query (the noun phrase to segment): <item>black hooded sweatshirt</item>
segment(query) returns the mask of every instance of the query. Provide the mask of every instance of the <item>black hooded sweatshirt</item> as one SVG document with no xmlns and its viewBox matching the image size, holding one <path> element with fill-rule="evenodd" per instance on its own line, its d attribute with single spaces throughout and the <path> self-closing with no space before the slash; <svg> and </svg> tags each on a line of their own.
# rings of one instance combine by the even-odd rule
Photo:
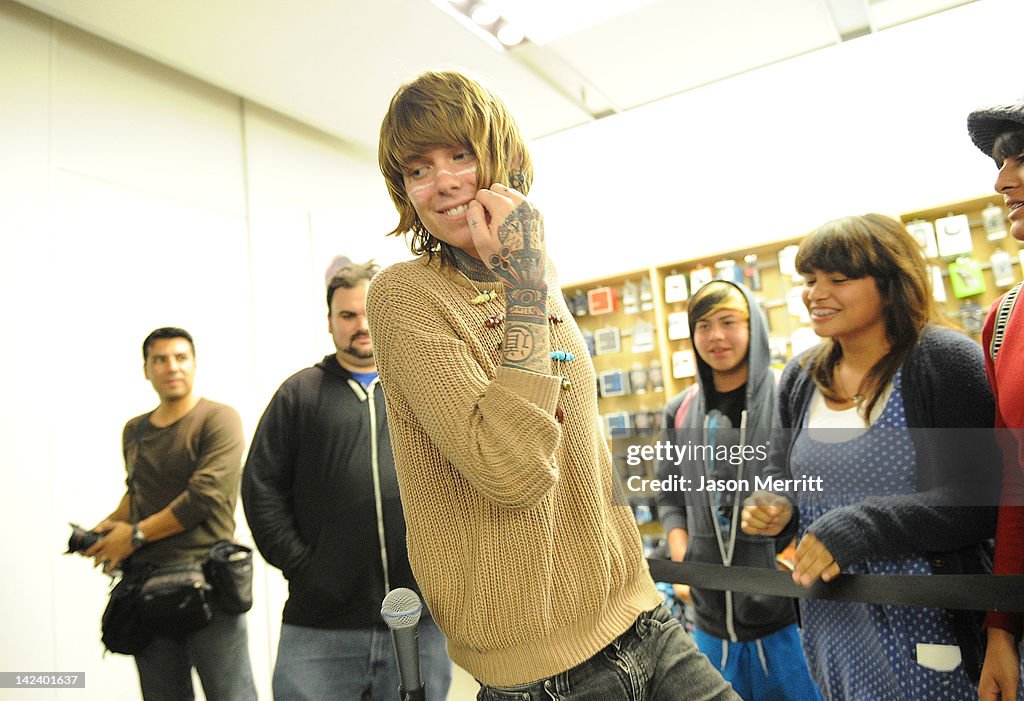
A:
<svg viewBox="0 0 1024 701">
<path fill-rule="evenodd" d="M 273 396 L 257 427 L 242 475 L 242 501 L 254 540 L 265 560 L 282 571 L 289 582 L 289 596 L 283 611 L 283 623 L 316 628 L 346 629 L 382 626 L 380 610 L 382 600 L 390 588 L 407 587 L 417 591 L 407 556 L 404 521 L 387 424 L 383 391 L 376 379 L 365 389 L 331 355 L 287 379 Z"/>
</svg>

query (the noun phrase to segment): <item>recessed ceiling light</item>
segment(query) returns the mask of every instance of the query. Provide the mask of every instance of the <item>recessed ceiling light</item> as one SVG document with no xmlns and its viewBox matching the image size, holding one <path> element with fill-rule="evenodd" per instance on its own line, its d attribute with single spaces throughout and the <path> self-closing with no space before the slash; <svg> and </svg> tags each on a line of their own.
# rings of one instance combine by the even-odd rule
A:
<svg viewBox="0 0 1024 701">
<path fill-rule="evenodd" d="M 492 1 L 470 0 L 431 0 L 431 2 L 457 21 L 467 29 L 497 51 L 503 51 L 524 41 L 526 32 L 512 27 L 507 19 L 502 16 L 499 8 Z M 497 38 L 500 31 L 502 39 Z"/>
<path fill-rule="evenodd" d="M 496 34 L 499 41 L 504 45 L 509 47 L 516 46 L 524 40 L 525 36 L 522 30 L 515 26 L 506 22 L 498 30 Z"/>
<path fill-rule="evenodd" d="M 488 26 L 497 21 L 500 17 L 499 11 L 493 7 L 485 3 L 478 3 L 472 10 L 470 17 L 476 23 L 482 26 Z"/>
</svg>

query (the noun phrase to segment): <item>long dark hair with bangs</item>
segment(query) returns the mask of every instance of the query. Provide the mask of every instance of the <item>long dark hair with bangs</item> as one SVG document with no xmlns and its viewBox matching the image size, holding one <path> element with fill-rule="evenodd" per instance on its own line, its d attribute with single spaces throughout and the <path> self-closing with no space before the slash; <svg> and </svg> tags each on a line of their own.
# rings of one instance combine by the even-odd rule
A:
<svg viewBox="0 0 1024 701">
<path fill-rule="evenodd" d="M 874 279 L 883 301 L 883 317 L 890 351 L 871 368 L 866 377 L 866 403 L 863 415 L 866 422 L 884 390 L 918 341 L 927 325 L 941 320 L 933 300 L 926 262 L 921 247 L 901 223 L 884 215 L 873 213 L 847 217 L 827 222 L 800 242 L 795 264 L 799 273 L 807 275 L 816 270 L 831 273 L 839 273 L 851 279 L 870 277 Z M 842 344 L 828 337 L 803 357 L 801 363 L 827 399 L 840 402 L 849 400 L 835 385 L 834 371 L 843 354 Z"/>
<path fill-rule="evenodd" d="M 434 147 L 459 146 L 469 148 L 477 159 L 479 187 L 490 187 L 494 182 L 506 183 L 526 196 L 534 179 L 532 161 L 517 124 L 505 104 L 492 91 L 457 71 L 425 72 L 412 81 L 401 86 L 394 96 L 381 126 L 377 161 L 401 220 L 390 235 L 410 233 L 410 250 L 415 255 L 440 253 L 443 261 L 452 262 L 449 246 L 433 237 L 419 219 L 406 191 L 404 177 L 406 167 L 415 157 Z"/>
</svg>

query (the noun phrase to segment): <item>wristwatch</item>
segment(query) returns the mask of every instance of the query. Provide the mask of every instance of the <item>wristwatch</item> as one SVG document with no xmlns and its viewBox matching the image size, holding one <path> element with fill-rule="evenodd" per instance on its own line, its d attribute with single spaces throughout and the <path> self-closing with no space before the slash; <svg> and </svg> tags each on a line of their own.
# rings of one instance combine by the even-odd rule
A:
<svg viewBox="0 0 1024 701">
<path fill-rule="evenodd" d="M 146 538 L 138 523 L 134 524 L 130 540 L 130 543 L 133 549 L 137 550 L 146 544 Z"/>
</svg>

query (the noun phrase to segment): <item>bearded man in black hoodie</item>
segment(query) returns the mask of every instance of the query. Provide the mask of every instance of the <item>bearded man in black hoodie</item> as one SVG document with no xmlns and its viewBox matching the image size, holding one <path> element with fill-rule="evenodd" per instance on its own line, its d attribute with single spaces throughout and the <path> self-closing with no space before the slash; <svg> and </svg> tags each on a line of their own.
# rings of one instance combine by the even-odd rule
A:
<svg viewBox="0 0 1024 701">
<path fill-rule="evenodd" d="M 371 261 L 362 265 L 340 258 L 328 269 L 328 327 L 337 351 L 286 380 L 272 398 L 256 430 L 243 473 L 242 500 L 255 543 L 266 561 L 280 569 L 290 584 L 272 682 L 276 701 L 307 699 L 356 699 L 377 701 L 396 698 L 400 682 L 389 634 L 380 616 L 382 598 L 395 587 L 417 589 L 407 558 L 404 521 L 387 424 L 383 392 L 379 386 L 364 304 L 368 283 L 378 267 Z M 444 701 L 452 675 L 443 635 L 425 610 L 419 625 L 419 640 L 427 700 Z"/>
</svg>

